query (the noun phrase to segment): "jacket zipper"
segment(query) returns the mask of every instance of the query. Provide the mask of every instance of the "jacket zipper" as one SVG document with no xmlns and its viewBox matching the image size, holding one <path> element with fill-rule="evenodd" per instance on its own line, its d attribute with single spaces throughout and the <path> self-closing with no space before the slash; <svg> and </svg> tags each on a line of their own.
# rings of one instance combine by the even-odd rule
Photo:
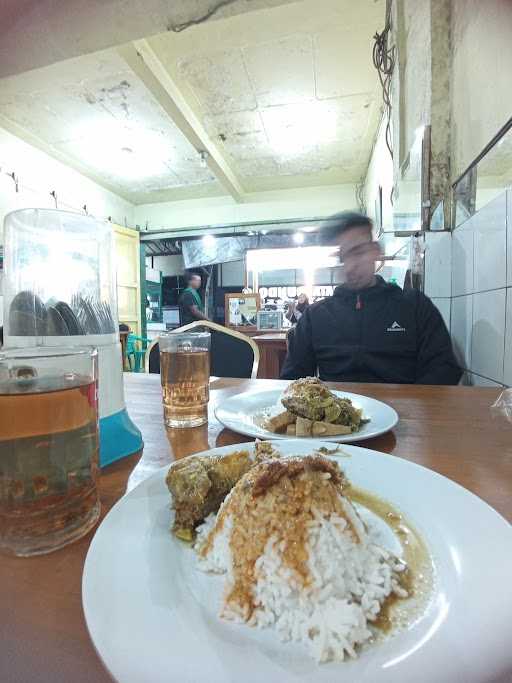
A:
<svg viewBox="0 0 512 683">
<path fill-rule="evenodd" d="M 355 308 L 357 310 L 361 310 L 362 308 L 362 302 L 359 294 L 358 293 Z"/>
</svg>

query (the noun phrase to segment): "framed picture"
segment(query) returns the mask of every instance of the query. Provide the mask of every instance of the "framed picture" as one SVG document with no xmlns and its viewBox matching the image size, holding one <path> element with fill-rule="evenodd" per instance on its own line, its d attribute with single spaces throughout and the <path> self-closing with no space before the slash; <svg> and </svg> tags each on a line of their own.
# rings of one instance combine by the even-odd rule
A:
<svg viewBox="0 0 512 683">
<path fill-rule="evenodd" d="M 256 328 L 257 322 L 257 314 L 260 307 L 260 298 L 259 294 L 251 293 L 231 293 L 225 295 L 225 322 L 226 326 L 238 328 Z"/>
</svg>

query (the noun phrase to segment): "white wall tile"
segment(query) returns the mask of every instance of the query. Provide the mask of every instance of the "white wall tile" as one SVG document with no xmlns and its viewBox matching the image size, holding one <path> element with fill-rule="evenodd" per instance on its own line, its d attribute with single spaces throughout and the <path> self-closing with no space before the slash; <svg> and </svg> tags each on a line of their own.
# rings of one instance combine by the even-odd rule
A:
<svg viewBox="0 0 512 683">
<path fill-rule="evenodd" d="M 437 307 L 441 314 L 448 330 L 450 330 L 450 310 L 451 298 L 444 298 L 432 297 L 432 301 L 436 307 Z"/>
<path fill-rule="evenodd" d="M 474 292 L 502 288 L 506 286 L 506 233 L 507 193 L 503 192 L 502 194 L 478 211 L 468 222 L 472 224 L 474 232 Z"/>
<path fill-rule="evenodd" d="M 473 295 L 459 297 L 451 299 L 451 334 L 454 351 L 457 361 L 462 368 L 471 368 L 472 317 L 473 315 Z"/>
<path fill-rule="evenodd" d="M 427 232 L 425 236 L 425 294 L 430 297 L 434 298 L 451 296 L 451 249 L 452 241 L 450 232 Z"/>
<path fill-rule="evenodd" d="M 507 285 L 512 287 L 512 189 L 507 190 Z"/>
<path fill-rule="evenodd" d="M 506 323 L 505 346 L 504 375 L 503 380 L 506 385 L 512 386 L 512 288 L 508 288 L 506 291 Z"/>
<path fill-rule="evenodd" d="M 473 260 L 474 244 L 473 246 L 474 233 L 469 220 L 453 232 L 452 243 L 452 296 L 457 296 L 473 293 Z"/>
<path fill-rule="evenodd" d="M 484 387 L 494 387 L 499 388 L 504 386 L 500 383 L 495 382 L 484 377 L 482 377 L 474 373 L 467 373 L 471 375 L 470 382 L 471 386 Z"/>
<path fill-rule="evenodd" d="M 504 358 L 505 310 L 506 289 L 480 293 L 475 293 L 473 297 L 473 320 L 471 354 L 471 371 L 498 382 L 503 382 Z"/>
</svg>

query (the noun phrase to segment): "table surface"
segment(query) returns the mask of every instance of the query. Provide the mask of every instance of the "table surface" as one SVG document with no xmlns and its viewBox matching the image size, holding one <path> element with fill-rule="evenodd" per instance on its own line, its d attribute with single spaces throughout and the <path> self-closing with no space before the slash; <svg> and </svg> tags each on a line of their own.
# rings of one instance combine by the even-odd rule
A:
<svg viewBox="0 0 512 683">
<path fill-rule="evenodd" d="M 485 388 L 342 384 L 335 386 L 385 401 L 397 410 L 401 419 L 393 431 L 359 445 L 399 456 L 433 469 L 471 490 L 512 521 L 512 427 L 501 418 L 493 418 L 490 409 L 499 393 L 496 389 Z M 53 554 L 31 558 L 0 558 L 0 682 L 5 683 L 25 683 L 32 681 L 105 683 L 110 680 L 95 652 L 86 630 L 81 603 L 81 580 L 84 561 L 93 531 L 83 539 Z M 126 402 L 131 417 L 140 428 L 144 439 L 144 453 L 126 458 L 103 469 L 99 485 L 104 515 L 125 492 L 154 471 L 175 459 L 211 447 L 249 440 L 221 427 L 211 413 L 209 425 L 197 429 L 165 431 L 162 421 L 159 375 L 127 374 L 125 378 Z M 287 383 L 275 380 L 212 379 L 210 409 L 229 396 L 250 389 L 283 387 Z"/>
<path fill-rule="evenodd" d="M 253 339 L 258 342 L 273 342 L 277 341 L 282 342 L 282 341 L 286 342 L 286 332 L 271 332 L 267 333 L 263 333 L 259 335 L 254 336 Z"/>
</svg>

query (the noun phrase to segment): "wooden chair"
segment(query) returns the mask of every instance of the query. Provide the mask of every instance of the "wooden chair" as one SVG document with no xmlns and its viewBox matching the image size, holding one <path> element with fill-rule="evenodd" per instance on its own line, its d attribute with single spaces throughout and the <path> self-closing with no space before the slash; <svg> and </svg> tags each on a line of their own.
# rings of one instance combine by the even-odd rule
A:
<svg viewBox="0 0 512 683">
<path fill-rule="evenodd" d="M 258 370 L 260 355 L 258 346 L 251 338 L 239 332 L 210 321 L 195 321 L 173 331 L 177 332 L 198 331 L 202 329 L 209 331 L 211 335 L 210 375 L 218 377 L 256 378 Z M 154 341 L 147 349 L 145 367 L 146 372 L 160 373 L 160 365 L 158 341 Z"/>
</svg>

